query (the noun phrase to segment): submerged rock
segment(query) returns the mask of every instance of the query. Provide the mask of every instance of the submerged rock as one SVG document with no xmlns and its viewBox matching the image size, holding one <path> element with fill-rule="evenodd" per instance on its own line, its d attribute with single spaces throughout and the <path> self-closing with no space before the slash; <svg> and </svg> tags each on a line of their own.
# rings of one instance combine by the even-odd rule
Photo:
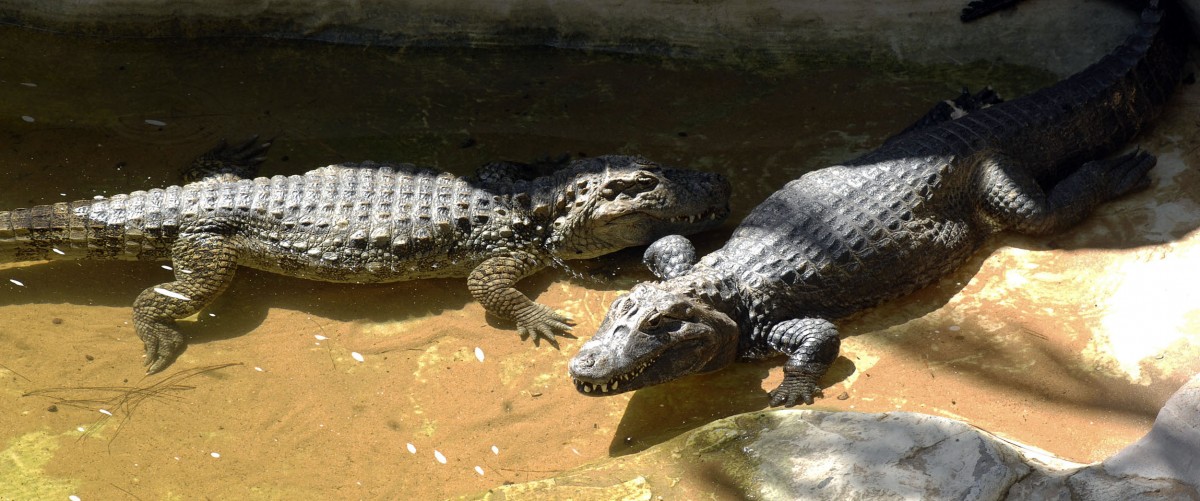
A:
<svg viewBox="0 0 1200 501">
<path fill-rule="evenodd" d="M 721 419 L 634 455 L 605 459 L 546 480 L 503 486 L 464 499 L 630 499 L 676 499 L 735 495 L 753 499 L 959 499 L 986 500 L 1059 499 L 1063 500 L 1200 499 L 1200 378 L 1198 374 L 1166 403 L 1149 434 L 1106 460 L 1090 465 L 1071 463 L 1003 439 L 959 420 L 908 412 L 865 413 L 800 410 L 774 410 L 748 413 Z"/>
</svg>

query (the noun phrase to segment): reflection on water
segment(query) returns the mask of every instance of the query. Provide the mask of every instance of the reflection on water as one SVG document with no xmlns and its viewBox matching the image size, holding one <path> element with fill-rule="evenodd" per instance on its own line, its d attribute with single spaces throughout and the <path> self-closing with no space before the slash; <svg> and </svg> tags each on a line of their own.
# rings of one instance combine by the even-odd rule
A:
<svg viewBox="0 0 1200 501">
<path fill-rule="evenodd" d="M 572 314 L 580 338 L 563 341 L 562 351 L 530 345 L 471 301 L 462 280 L 436 280 L 360 287 L 304 281 L 243 270 L 229 292 L 184 328 L 192 340 L 189 348 L 162 376 L 142 377 L 141 346 L 129 321 L 132 297 L 170 274 L 156 264 L 63 262 L 0 267 L 0 400 L 0 485 L 0 497 L 158 498 L 195 496 L 272 498 L 320 493 L 342 497 L 443 497 L 541 478 L 600 457 L 641 449 L 703 422 L 765 405 L 762 387 L 777 384 L 778 364 L 747 364 L 723 373 L 609 399 L 581 398 L 566 379 L 566 360 L 592 331 L 617 293 L 649 275 L 640 269 L 638 249 L 583 265 L 610 280 L 586 284 L 549 270 L 521 283 L 538 301 Z M 222 138 L 273 137 L 276 141 L 262 174 L 297 173 L 328 163 L 365 160 L 414 162 L 464 174 L 492 159 L 526 160 L 556 155 L 641 154 L 659 162 L 722 172 L 736 183 L 731 224 L 697 239 L 702 250 L 714 249 L 750 208 L 789 179 L 872 146 L 963 86 L 991 83 L 1014 95 L 1047 81 L 1042 75 L 995 67 L 901 73 L 857 67 L 793 70 L 733 68 L 629 56 L 546 50 L 397 50 L 261 40 L 154 41 L 81 39 L 3 28 L 0 36 L 0 205 L 7 208 L 121 193 L 175 183 L 179 168 Z M 894 401 L 836 400 L 832 393 L 820 405 L 865 410 L 894 409 Z M 1116 424 L 1136 436 L 1144 411 Z M 1086 456 L 1094 442 L 1074 450 Z"/>
</svg>

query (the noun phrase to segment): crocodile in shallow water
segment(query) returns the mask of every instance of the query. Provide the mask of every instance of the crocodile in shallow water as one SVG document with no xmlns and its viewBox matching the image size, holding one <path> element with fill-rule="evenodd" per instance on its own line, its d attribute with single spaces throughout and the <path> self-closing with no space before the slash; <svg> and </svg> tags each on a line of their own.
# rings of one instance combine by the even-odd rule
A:
<svg viewBox="0 0 1200 501">
<path fill-rule="evenodd" d="M 694 251 L 683 237 L 664 238 L 647 249 L 647 262 L 663 281 L 640 284 L 614 302 L 597 333 L 570 362 L 569 370 L 579 391 L 594 396 L 627 391 L 725 367 L 736 360 L 787 355 L 782 385 L 770 392 L 770 405 L 812 403 L 820 378 L 839 354 L 839 339 L 833 321 L 927 285 L 963 264 L 989 235 L 1002 231 L 1044 236 L 1074 225 L 1101 203 L 1148 186 L 1154 157 L 1141 151 L 1103 160 L 1157 117 L 1179 79 L 1186 54 L 1186 35 L 1176 28 L 1175 9 L 1165 18 L 1154 1 L 1144 12 L 1134 34 L 1102 60 L 1059 83 L 1019 99 L 978 108 L 968 114 L 932 112 L 919 124 L 855 160 L 806 174 L 770 196 L 741 223 L 724 247 L 694 263 Z"/>
<path fill-rule="evenodd" d="M 598 256 L 681 231 L 690 233 L 715 227 L 727 216 L 730 186 L 721 175 L 664 167 L 639 157 L 613 155 L 577 160 L 546 176 L 522 178 L 529 169 L 523 164 L 495 163 L 482 167 L 473 179 L 402 164 L 361 163 L 326 166 L 301 175 L 247 178 L 269 145 L 251 142 L 238 146 L 222 145 L 199 158 L 187 175 L 200 180 L 184 185 L 74 202 L 0 212 L 0 262 L 62 259 L 171 260 L 176 280 L 145 289 L 133 302 L 134 328 L 144 343 L 148 373 L 160 372 L 181 351 L 186 341 L 174 323 L 203 309 L 230 284 L 239 265 L 307 279 L 355 283 L 376 283 L 440 277 L 467 277 L 468 290 L 489 312 L 514 322 L 521 334 L 550 340 L 570 329 L 570 319 L 532 300 L 513 287 L 517 281 L 548 265 Z"/>
</svg>

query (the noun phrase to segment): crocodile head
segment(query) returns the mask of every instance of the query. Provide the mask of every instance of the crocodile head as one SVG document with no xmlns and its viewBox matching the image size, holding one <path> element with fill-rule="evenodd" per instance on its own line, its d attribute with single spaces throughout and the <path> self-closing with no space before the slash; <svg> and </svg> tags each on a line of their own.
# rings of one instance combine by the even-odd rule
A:
<svg viewBox="0 0 1200 501">
<path fill-rule="evenodd" d="M 598 331 L 569 362 L 569 371 L 580 393 L 596 396 L 625 392 L 670 381 L 688 375 L 715 371 L 733 363 L 738 355 L 739 328 L 729 316 L 700 301 L 666 290 L 661 283 L 642 283 L 613 303 Z"/>
<path fill-rule="evenodd" d="M 564 181 L 557 194 L 549 244 L 561 259 L 584 259 L 594 257 L 632 246 L 645 245 L 669 234 L 690 234 L 713 228 L 722 223 L 729 213 L 730 186 L 728 180 L 719 174 L 664 167 L 639 157 L 612 155 L 579 160 L 566 169 Z"/>
</svg>

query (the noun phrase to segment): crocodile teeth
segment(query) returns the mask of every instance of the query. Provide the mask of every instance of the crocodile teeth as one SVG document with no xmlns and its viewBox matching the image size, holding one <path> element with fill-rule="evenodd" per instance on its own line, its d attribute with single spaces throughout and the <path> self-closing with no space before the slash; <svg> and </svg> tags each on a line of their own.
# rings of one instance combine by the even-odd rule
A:
<svg viewBox="0 0 1200 501">
<path fill-rule="evenodd" d="M 633 370 L 611 378 L 609 382 L 603 384 L 584 382 L 578 379 L 574 379 L 573 381 L 579 391 L 586 393 L 598 392 L 603 393 L 616 392 L 620 386 L 620 382 L 627 382 L 639 376 L 654 360 L 651 360 L 640 364 Z"/>
</svg>

